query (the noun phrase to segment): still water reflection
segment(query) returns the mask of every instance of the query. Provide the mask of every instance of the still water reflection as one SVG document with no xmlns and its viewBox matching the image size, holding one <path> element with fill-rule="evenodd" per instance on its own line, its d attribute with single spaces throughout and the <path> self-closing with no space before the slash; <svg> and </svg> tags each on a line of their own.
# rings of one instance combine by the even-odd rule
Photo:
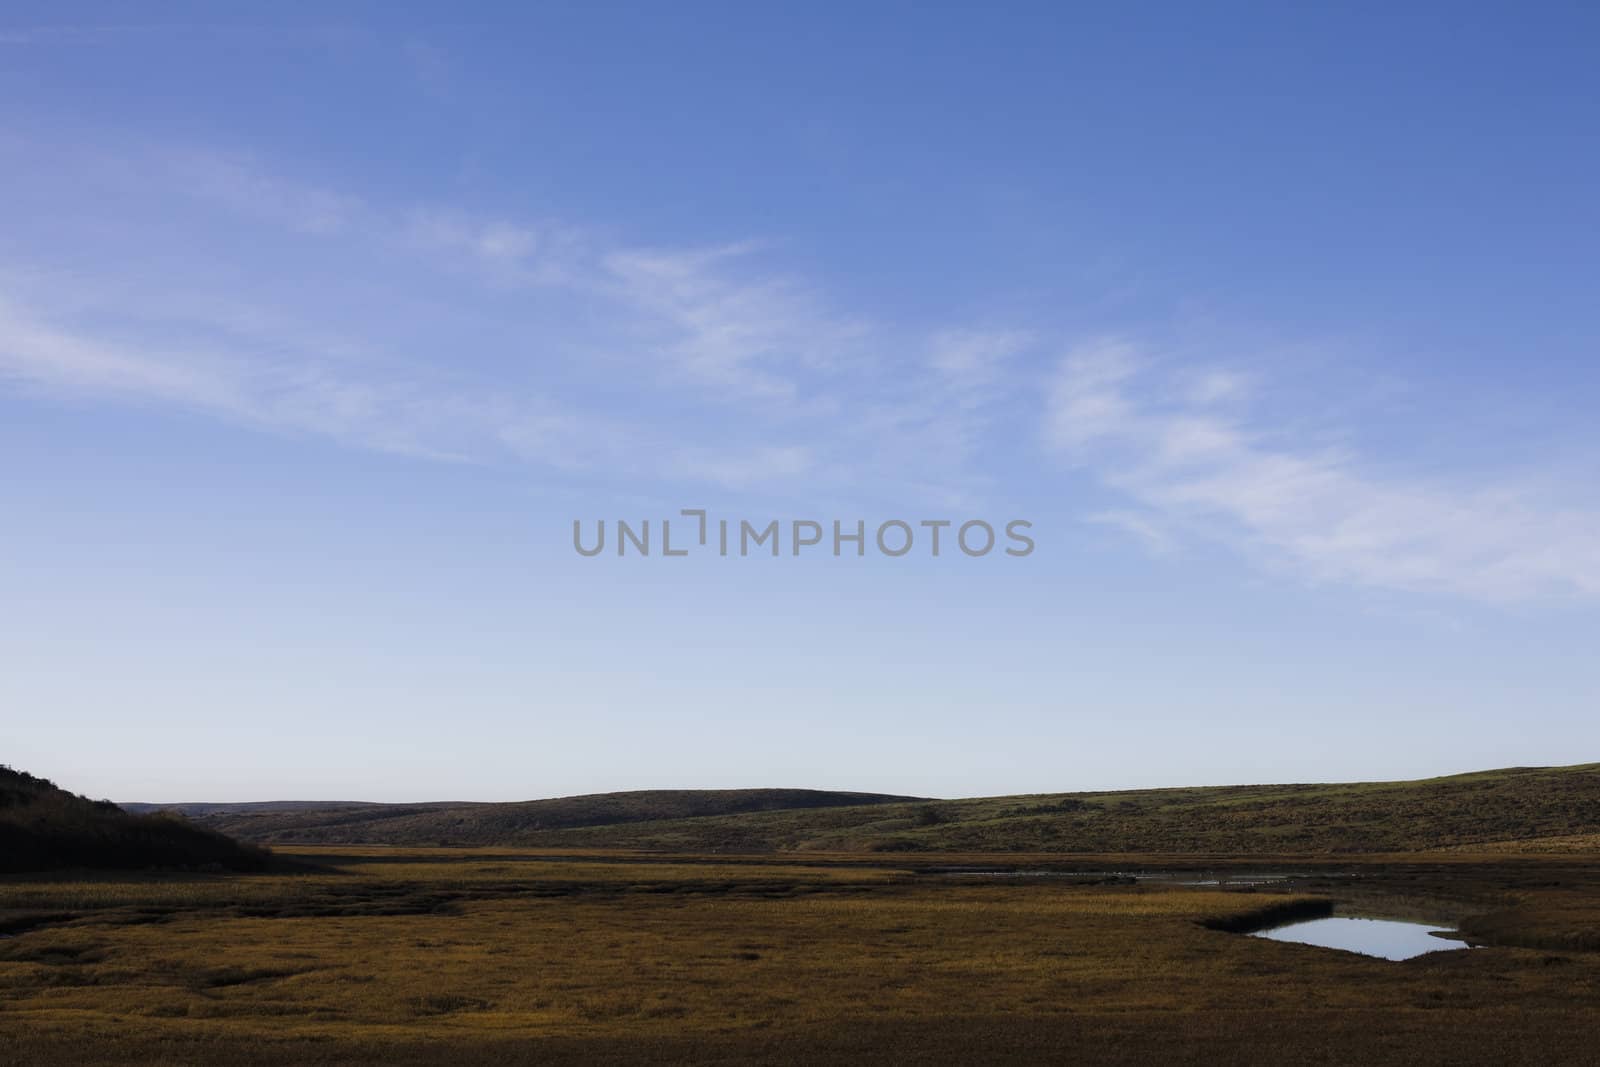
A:
<svg viewBox="0 0 1600 1067">
<path fill-rule="evenodd" d="M 1453 932 L 1450 927 L 1395 920 L 1352 917 L 1328 917 L 1295 922 L 1254 932 L 1251 936 L 1344 950 L 1391 960 L 1403 960 L 1427 953 L 1463 948 L 1464 942 L 1432 936 L 1436 932 Z"/>
</svg>

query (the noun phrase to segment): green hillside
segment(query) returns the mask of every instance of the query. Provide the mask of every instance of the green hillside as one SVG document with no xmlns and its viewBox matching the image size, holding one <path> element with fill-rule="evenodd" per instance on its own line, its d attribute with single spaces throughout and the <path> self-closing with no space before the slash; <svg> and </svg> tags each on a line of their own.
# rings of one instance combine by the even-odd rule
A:
<svg viewBox="0 0 1600 1067">
<path fill-rule="evenodd" d="M 1600 763 L 1560 768 L 1515 768 L 1404 782 L 1203 787 L 929 801 L 871 795 L 777 790 L 620 793 L 511 804 L 384 806 L 308 811 L 218 813 L 205 818 L 206 825 L 253 840 L 351 844 L 519 845 L 528 847 L 751 851 L 779 850 L 1315 853 L 1407 851 L 1493 845 L 1503 850 L 1600 833 Z"/>
<path fill-rule="evenodd" d="M 621 792 L 512 803 L 446 802 L 414 805 L 330 804 L 313 807 L 283 805 L 182 805 L 208 826 L 253 840 L 294 842 L 486 845 L 528 840 L 543 834 L 639 824 L 658 825 L 721 818 L 741 819 L 773 812 L 809 812 L 839 808 L 858 809 L 914 801 L 918 798 L 881 794 L 793 789 L 747 789 L 739 790 L 654 790 Z"/>
</svg>

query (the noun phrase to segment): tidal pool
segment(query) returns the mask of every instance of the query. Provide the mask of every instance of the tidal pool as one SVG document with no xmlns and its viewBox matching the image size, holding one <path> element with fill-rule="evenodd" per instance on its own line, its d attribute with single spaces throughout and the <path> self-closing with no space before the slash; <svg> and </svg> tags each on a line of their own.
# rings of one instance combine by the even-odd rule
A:
<svg viewBox="0 0 1600 1067">
<path fill-rule="evenodd" d="M 1454 933 L 1451 927 L 1407 921 L 1346 916 L 1334 916 L 1293 922 L 1252 932 L 1251 936 L 1337 949 L 1392 960 L 1402 960 L 1428 953 L 1468 947 L 1465 942 L 1433 936 L 1437 933 Z"/>
</svg>

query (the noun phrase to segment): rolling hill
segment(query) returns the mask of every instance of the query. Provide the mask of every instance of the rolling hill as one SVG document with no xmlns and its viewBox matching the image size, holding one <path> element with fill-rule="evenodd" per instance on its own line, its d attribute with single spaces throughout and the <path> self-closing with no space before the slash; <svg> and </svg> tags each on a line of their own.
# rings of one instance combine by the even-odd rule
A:
<svg viewBox="0 0 1600 1067">
<path fill-rule="evenodd" d="M 416 805 L 222 806 L 198 817 L 203 825 L 255 841 L 336 844 L 455 845 L 763 852 L 773 850 L 1288 853 L 1386 852 L 1483 847 L 1501 851 L 1536 850 L 1600 834 L 1600 763 L 1556 768 L 1513 768 L 1414 781 L 1179 788 L 943 800 L 798 790 L 648 791 L 499 804 L 446 803 Z"/>
<path fill-rule="evenodd" d="M 740 790 L 655 790 L 622 792 L 509 803 L 440 802 L 419 804 L 321 803 L 291 802 L 231 805 L 195 803 L 169 806 L 224 832 L 253 840 L 336 843 L 491 845 L 527 840 L 542 834 L 638 824 L 654 826 L 721 818 L 737 819 L 768 812 L 802 812 L 841 808 L 857 809 L 918 801 L 913 797 L 869 793 L 789 789 L 744 789 Z"/>
</svg>

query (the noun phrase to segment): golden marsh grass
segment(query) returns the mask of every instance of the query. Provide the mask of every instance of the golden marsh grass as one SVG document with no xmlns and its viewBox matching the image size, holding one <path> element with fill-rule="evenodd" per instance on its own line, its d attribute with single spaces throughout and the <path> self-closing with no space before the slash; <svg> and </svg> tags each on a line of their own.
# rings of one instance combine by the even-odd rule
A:
<svg viewBox="0 0 1600 1067">
<path fill-rule="evenodd" d="M 107 876 L 75 881 L 17 877 L 0 883 L 0 918 L 22 924 L 31 912 L 51 921 L 0 943 L 0 1034 L 32 1062 L 489 1062 L 765 1059 L 797 1062 L 937 1058 L 938 1049 L 966 1051 L 954 1059 L 1033 1058 L 1069 1043 L 1087 1060 L 1157 1056 L 1182 1062 L 1204 1041 L 1227 1062 L 1260 1054 L 1308 1056 L 1332 1042 L 1399 1053 L 1483 1062 L 1512 1048 L 1560 1057 L 1577 1048 L 1569 1036 L 1600 1021 L 1600 963 L 1590 951 L 1503 947 L 1444 953 L 1401 963 L 1229 935 L 1207 926 L 1309 896 L 1160 886 L 929 878 L 877 858 L 816 867 L 792 858 L 570 856 L 497 851 L 307 849 L 291 859 L 328 864 L 322 872 L 239 876 Z M 1577 886 L 1541 891 L 1508 888 L 1490 866 L 1442 875 L 1501 902 L 1501 927 L 1595 929 L 1594 893 Z"/>
</svg>

